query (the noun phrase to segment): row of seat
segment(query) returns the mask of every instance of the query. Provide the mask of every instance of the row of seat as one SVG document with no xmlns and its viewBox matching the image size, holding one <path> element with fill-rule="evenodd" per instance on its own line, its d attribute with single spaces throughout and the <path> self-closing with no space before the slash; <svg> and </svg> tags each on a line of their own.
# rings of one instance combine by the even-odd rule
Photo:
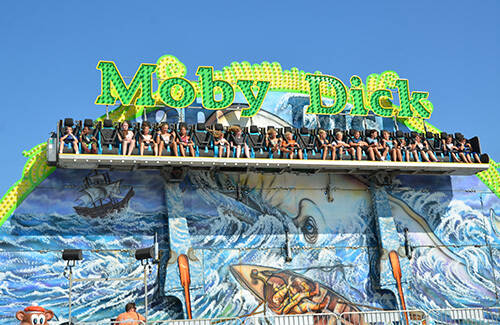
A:
<svg viewBox="0 0 500 325">
<path fill-rule="evenodd" d="M 249 127 L 241 127 L 245 142 L 248 146 L 252 158 L 287 158 L 288 156 L 280 151 L 274 153 L 266 144 L 266 136 L 270 129 L 275 129 L 279 138 L 284 139 L 285 133 L 290 132 L 302 151 L 304 159 L 320 159 L 324 157 L 318 134 L 320 130 L 316 129 L 284 127 L 260 127 L 253 125 Z M 97 140 L 97 150 L 94 152 L 90 150 L 83 150 L 81 140 L 78 146 L 80 152 L 117 155 L 122 154 L 121 143 L 118 136 L 122 124 L 108 119 L 98 122 L 88 119 L 81 121 L 74 121 L 70 117 L 58 122 L 58 137 L 62 139 L 68 127 L 72 127 L 74 136 L 79 138 L 84 127 L 88 128 L 88 132 Z M 411 144 L 415 143 L 418 136 L 429 144 L 429 149 L 433 152 L 438 161 L 456 161 L 452 155 L 460 160 L 459 153 L 446 147 L 446 139 L 450 136 L 454 147 L 458 147 L 464 136 L 460 133 L 449 134 L 444 132 L 435 134 L 431 132 L 421 133 L 413 132 L 389 131 L 390 138 L 400 144 L 406 145 L 401 147 L 404 160 L 413 161 L 423 161 L 422 152 L 418 151 L 418 156 L 412 155 L 409 151 Z M 206 157 L 217 157 L 220 147 L 214 145 L 214 131 L 221 131 L 227 140 L 232 141 L 233 134 L 229 131 L 229 127 L 218 124 L 209 127 L 204 122 L 193 125 L 182 123 L 168 124 L 169 132 L 174 133 L 178 139 L 181 126 L 186 127 L 188 136 L 194 143 L 195 156 Z M 130 128 L 134 133 L 137 144 L 132 154 L 139 155 L 139 140 L 145 125 L 149 126 L 153 139 L 157 139 L 160 129 L 163 124 L 143 122 L 143 123 L 131 123 Z M 335 142 L 335 136 L 339 131 L 346 143 L 353 141 L 356 130 L 346 130 L 335 129 L 326 131 L 328 143 Z M 475 153 L 480 157 L 481 162 L 488 162 L 488 155 L 482 154 L 478 137 L 474 137 L 466 140 L 470 147 L 468 155 Z M 347 150 L 342 153 L 338 152 L 337 159 L 357 159 L 356 155 L 352 155 Z M 360 131 L 361 139 L 366 142 L 372 130 Z M 153 146 L 149 145 L 144 149 L 144 155 L 154 155 Z M 170 146 L 166 146 L 161 155 L 166 156 L 173 155 Z M 65 145 L 63 151 L 65 153 L 74 153 L 74 148 L 70 145 Z M 361 159 L 365 160 L 369 159 L 368 151 L 363 150 Z M 187 155 L 192 155 L 187 147 Z M 234 149 L 230 156 L 235 156 Z M 382 141 L 379 133 L 378 141 Z"/>
</svg>

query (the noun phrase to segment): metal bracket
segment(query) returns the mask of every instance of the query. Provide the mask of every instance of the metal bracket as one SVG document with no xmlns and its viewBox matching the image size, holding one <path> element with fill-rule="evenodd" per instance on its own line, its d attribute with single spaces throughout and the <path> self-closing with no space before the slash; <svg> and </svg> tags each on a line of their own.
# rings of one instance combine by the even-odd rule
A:
<svg viewBox="0 0 500 325">
<path fill-rule="evenodd" d="M 332 174 L 328 174 L 328 182 L 326 190 L 327 200 L 329 202 L 333 202 L 334 200 L 334 193 L 335 189 L 334 187 L 332 178 L 333 176 Z"/>
<path fill-rule="evenodd" d="M 170 182 L 177 183 L 182 181 L 185 177 L 187 170 L 186 168 L 182 167 L 162 167 L 160 171 L 160 175 L 161 175 L 165 182 Z"/>
<path fill-rule="evenodd" d="M 396 175 L 392 173 L 385 171 L 379 171 L 372 174 L 367 177 L 369 182 L 373 183 L 378 186 L 391 186 Z"/>
</svg>

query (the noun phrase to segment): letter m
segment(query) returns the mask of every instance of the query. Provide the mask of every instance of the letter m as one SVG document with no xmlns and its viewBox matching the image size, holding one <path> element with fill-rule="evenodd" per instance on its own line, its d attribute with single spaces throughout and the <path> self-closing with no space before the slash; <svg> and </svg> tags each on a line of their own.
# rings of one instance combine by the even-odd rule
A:
<svg viewBox="0 0 500 325">
<path fill-rule="evenodd" d="M 129 86 L 126 85 L 114 62 L 108 61 L 98 61 L 97 69 L 101 71 L 101 93 L 97 98 L 95 102 L 96 104 L 105 105 L 114 105 L 117 99 L 119 99 L 123 106 L 133 104 L 133 100 L 140 88 L 141 92 L 140 95 L 135 104 L 139 106 L 154 106 L 155 102 L 152 96 L 152 75 L 156 69 L 156 64 L 141 64 L 134 76 Z M 112 89 L 116 90 L 117 98 L 113 96 Z"/>
</svg>

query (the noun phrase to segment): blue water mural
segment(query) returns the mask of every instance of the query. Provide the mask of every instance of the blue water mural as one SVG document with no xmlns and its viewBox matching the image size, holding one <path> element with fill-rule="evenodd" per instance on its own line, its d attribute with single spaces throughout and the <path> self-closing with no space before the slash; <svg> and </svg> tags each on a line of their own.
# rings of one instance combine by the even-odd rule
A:
<svg viewBox="0 0 500 325">
<path fill-rule="evenodd" d="M 82 248 L 85 259 L 74 268 L 75 277 L 108 277 L 141 276 L 143 269 L 133 256 L 134 249 L 151 245 L 155 231 L 167 239 L 162 253 L 171 255 L 164 265 L 166 278 L 158 278 L 158 265 L 154 265 L 148 279 L 151 305 L 150 316 L 157 319 L 184 317 L 174 307 L 185 301 L 177 269 L 176 257 L 184 252 L 189 258 L 191 273 L 191 298 L 194 317 L 216 317 L 246 315 L 254 312 L 262 300 L 231 272 L 231 265 L 252 265 L 291 271 L 313 280 L 343 297 L 359 309 L 368 310 L 372 307 L 391 309 L 398 307 L 393 292 L 380 290 L 377 278 L 378 244 L 370 193 L 365 180 L 354 176 L 334 175 L 273 175 L 196 172 L 189 172 L 181 182 L 166 182 L 158 172 L 109 172 L 111 180 L 122 179 L 123 194 L 132 186 L 135 193 L 127 209 L 101 218 L 80 217 L 72 208 L 81 192 L 81 180 L 92 171 L 59 170 L 31 194 L 0 230 L 0 293 L 0 315 L 7 320 L 21 307 L 35 302 L 53 310 L 61 318 L 66 318 L 68 281 L 63 275 L 65 263 L 59 258 L 63 248 Z M 500 202 L 471 177 L 400 176 L 387 191 L 401 243 L 406 229 L 412 250 L 409 290 L 406 294 L 407 305 L 413 308 L 488 306 L 497 304 L 498 252 L 498 237 L 493 230 L 489 210 L 500 211 Z M 142 283 L 83 282 L 76 285 L 73 315 L 82 320 L 109 319 L 122 310 L 124 301 L 137 301 L 141 313 L 144 288 Z M 291 246 L 291 261 L 286 261 L 286 232 Z M 333 200 L 329 201 L 326 189 L 329 181 L 334 185 Z"/>
<path fill-rule="evenodd" d="M 395 281 L 387 287 L 381 285 L 385 278 L 380 266 L 388 258 L 381 248 L 370 182 L 362 176 L 315 174 L 270 174 L 188 171 L 181 180 L 171 180 L 161 171 L 103 171 L 59 169 L 35 189 L 0 229 L 0 319 L 3 324 L 15 324 L 15 312 L 35 302 L 54 311 L 59 319 L 67 319 L 68 298 L 68 281 L 64 276 L 65 263 L 60 256 L 64 248 L 83 248 L 84 259 L 73 268 L 75 278 L 96 277 L 110 278 L 143 276 L 143 268 L 133 255 L 135 249 L 152 245 L 155 233 L 160 237 L 161 263 L 152 265 L 148 280 L 149 316 L 153 319 L 185 318 L 186 312 L 185 295 L 179 276 L 177 257 L 184 253 L 189 260 L 191 281 L 190 289 L 193 318 L 235 317 L 256 313 L 275 313 L 391 309 L 400 308 Z M 400 262 L 409 266 L 404 275 L 406 306 L 417 309 L 498 305 L 500 249 L 500 200 L 474 176 L 398 176 L 391 185 L 382 188 L 390 208 L 400 246 L 397 250 Z M 141 281 L 129 282 L 77 282 L 74 287 L 73 316 L 82 321 L 110 319 L 123 311 L 125 302 L 136 301 L 139 313 L 144 313 L 144 286 Z M 299 95 L 269 93 L 263 108 L 275 124 L 279 118 L 281 125 L 335 128 L 389 128 L 393 125 L 378 117 L 363 119 L 346 116 L 309 116 L 304 113 L 308 103 Z M 73 207 L 84 205 L 88 195 L 99 201 L 104 192 L 116 206 L 132 193 L 123 207 L 97 218 L 78 214 Z M 114 187 L 98 186 L 87 194 L 85 180 L 103 174 Z M 286 288 L 287 294 L 296 292 L 308 295 L 294 305 L 277 293 Z M 166 115 L 151 111 L 147 118 L 152 121 L 164 119 L 175 122 L 176 114 Z M 198 118 L 192 114 L 186 118 Z"/>
</svg>

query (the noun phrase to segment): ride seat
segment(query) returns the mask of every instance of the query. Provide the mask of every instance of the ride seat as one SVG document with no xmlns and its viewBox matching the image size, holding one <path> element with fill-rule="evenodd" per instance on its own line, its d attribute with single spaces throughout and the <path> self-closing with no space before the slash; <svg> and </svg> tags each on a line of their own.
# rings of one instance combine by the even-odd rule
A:
<svg viewBox="0 0 500 325">
<path fill-rule="evenodd" d="M 113 121 L 109 119 L 105 119 L 102 124 L 102 127 L 99 128 L 100 141 L 99 144 L 99 151 L 103 154 L 115 154 L 115 155 L 119 154 L 120 144 L 117 144 L 117 135 L 118 131 L 116 127 L 113 125 Z"/>
<path fill-rule="evenodd" d="M 265 145 L 265 137 L 264 130 L 259 128 L 254 125 L 249 126 L 248 138 L 248 142 L 251 152 L 251 156 L 255 158 L 269 158 L 269 153 Z"/>
<path fill-rule="evenodd" d="M 214 157 L 213 139 L 212 134 L 206 128 L 206 123 L 197 123 L 194 132 L 194 137 L 193 135 L 195 145 L 195 149 L 198 156 L 203 157 Z"/>
<path fill-rule="evenodd" d="M 297 132 L 297 140 L 302 149 L 303 149 L 304 159 L 322 159 L 321 149 L 318 149 L 317 146 L 316 136 L 313 131 L 305 127 L 301 127 Z"/>
</svg>

